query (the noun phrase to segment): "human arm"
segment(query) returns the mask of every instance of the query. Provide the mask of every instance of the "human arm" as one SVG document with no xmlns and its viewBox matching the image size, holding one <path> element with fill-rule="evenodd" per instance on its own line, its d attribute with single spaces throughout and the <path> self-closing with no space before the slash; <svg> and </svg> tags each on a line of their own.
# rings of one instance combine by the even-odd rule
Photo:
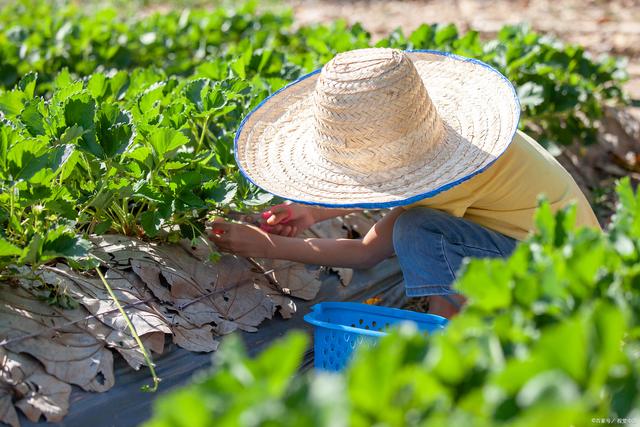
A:
<svg viewBox="0 0 640 427">
<path fill-rule="evenodd" d="M 310 264 L 355 268 L 369 268 L 393 254 L 393 226 L 397 217 L 405 210 L 401 208 L 394 208 L 372 227 L 370 231 L 361 239 L 343 239 L 297 238 L 271 234 L 250 225 L 221 222 L 216 222 L 214 226 L 217 233 L 212 234 L 210 238 L 221 251 L 235 253 L 242 256 L 283 259 Z"/>
<path fill-rule="evenodd" d="M 350 209 L 328 208 L 300 204 L 295 203 L 287 202 L 282 204 L 276 205 L 264 212 L 266 218 L 265 223 L 261 228 L 270 233 L 285 236 L 295 236 L 307 229 L 315 223 L 336 217 L 359 211 L 358 209 Z"/>
</svg>

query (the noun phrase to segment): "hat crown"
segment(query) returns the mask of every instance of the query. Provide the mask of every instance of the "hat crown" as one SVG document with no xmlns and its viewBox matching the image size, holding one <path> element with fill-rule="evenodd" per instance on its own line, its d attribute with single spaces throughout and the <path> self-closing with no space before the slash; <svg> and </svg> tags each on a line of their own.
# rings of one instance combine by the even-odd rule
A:
<svg viewBox="0 0 640 427">
<path fill-rule="evenodd" d="M 338 166 L 361 173 L 375 172 L 384 169 L 407 166 L 440 143 L 444 134 L 442 122 L 411 59 L 401 50 L 382 48 L 369 48 L 340 53 L 324 66 L 317 81 L 314 96 L 314 115 L 316 126 L 316 143 L 321 155 Z"/>
</svg>

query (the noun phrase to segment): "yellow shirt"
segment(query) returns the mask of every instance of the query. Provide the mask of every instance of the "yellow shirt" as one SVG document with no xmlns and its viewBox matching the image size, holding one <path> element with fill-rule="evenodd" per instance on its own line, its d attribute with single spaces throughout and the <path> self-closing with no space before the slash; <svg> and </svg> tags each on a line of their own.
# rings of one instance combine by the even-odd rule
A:
<svg viewBox="0 0 640 427">
<path fill-rule="evenodd" d="M 510 145 L 502 156 L 485 171 L 460 184 L 433 197 L 421 200 L 405 207 L 423 206 L 447 212 L 452 215 L 464 218 L 519 240 L 525 238 L 529 232 L 535 229 L 534 214 L 537 207 L 538 194 L 545 194 L 554 212 L 573 202 L 577 205 L 577 225 L 600 228 L 597 218 L 585 197 L 569 173 L 559 164 L 555 158 L 530 137 L 519 130 Z"/>
</svg>

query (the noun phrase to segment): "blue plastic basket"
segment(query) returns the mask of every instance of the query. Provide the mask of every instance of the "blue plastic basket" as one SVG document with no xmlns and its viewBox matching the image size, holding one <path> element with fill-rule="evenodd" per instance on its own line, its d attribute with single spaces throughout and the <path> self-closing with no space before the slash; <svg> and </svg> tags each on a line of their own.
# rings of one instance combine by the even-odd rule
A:
<svg viewBox="0 0 640 427">
<path fill-rule="evenodd" d="M 334 371 L 340 371 L 347 365 L 355 348 L 362 345 L 375 345 L 380 337 L 387 335 L 384 331 L 393 325 L 402 322 L 414 322 L 420 331 L 432 332 L 444 328 L 448 321 L 440 316 L 415 312 L 406 310 L 349 302 L 327 302 L 314 305 L 311 312 L 304 316 L 304 320 L 315 327 L 314 339 L 315 367 L 319 369 Z"/>
</svg>

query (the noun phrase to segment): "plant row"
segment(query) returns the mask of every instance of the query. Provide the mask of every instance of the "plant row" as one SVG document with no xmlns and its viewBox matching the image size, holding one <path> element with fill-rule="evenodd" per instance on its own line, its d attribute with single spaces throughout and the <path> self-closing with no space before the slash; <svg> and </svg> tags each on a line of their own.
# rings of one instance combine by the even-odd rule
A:
<svg viewBox="0 0 640 427">
<path fill-rule="evenodd" d="M 48 91 L 55 75 L 66 66 L 73 75 L 85 77 L 97 71 L 128 70 L 140 67 L 159 67 L 169 76 L 188 76 L 197 71 L 218 79 L 233 64 L 243 79 L 245 67 L 259 68 L 260 75 L 278 77 L 290 80 L 298 76 L 296 66 L 307 72 L 319 67 L 338 52 L 373 45 L 370 34 L 359 25 L 348 26 L 342 21 L 327 25 L 304 26 L 294 30 L 291 12 L 262 12 L 257 10 L 257 2 L 246 2 L 234 10 L 220 8 L 210 11 L 188 9 L 140 17 L 124 17 L 109 8 L 88 12 L 63 1 L 20 0 L 5 7 L 0 13 L 0 85 L 8 89 L 29 72 L 39 72 L 41 84 L 39 91 Z M 374 45 L 406 49 L 430 49 L 451 52 L 485 61 L 506 75 L 517 86 L 524 113 L 522 127 L 538 136 L 544 145 L 566 145 L 573 142 L 590 143 L 595 141 L 595 121 L 602 116 L 602 103 L 624 101 L 621 84 L 626 78 L 622 63 L 614 58 L 593 59 L 579 46 L 566 46 L 551 37 L 541 35 L 521 26 L 505 26 L 493 40 L 482 41 L 475 30 L 461 35 L 454 25 L 422 25 L 407 37 L 399 29 Z M 270 52 L 270 65 L 256 63 L 264 60 L 261 51 Z"/>
<path fill-rule="evenodd" d="M 194 239 L 202 234 L 207 214 L 211 209 L 233 207 L 243 208 L 268 202 L 271 198 L 240 178 L 233 156 L 232 143 L 234 131 L 244 112 L 257 99 L 256 86 L 235 77 L 216 81 L 206 79 L 178 80 L 147 69 L 138 69 L 131 73 L 121 71 L 109 77 L 97 72 L 83 81 L 72 79 L 66 70 L 53 80 L 52 97 L 48 100 L 35 96 L 37 75 L 33 73 L 24 77 L 15 89 L 2 95 L 4 117 L 0 130 L 0 221 L 3 231 L 0 240 L 0 266 L 12 264 L 37 266 L 54 258 L 62 257 L 77 262 L 86 255 L 88 247 L 80 235 L 114 232 L 124 235 L 153 238 L 165 231 L 164 239 L 175 241 L 182 237 Z"/>
</svg>

